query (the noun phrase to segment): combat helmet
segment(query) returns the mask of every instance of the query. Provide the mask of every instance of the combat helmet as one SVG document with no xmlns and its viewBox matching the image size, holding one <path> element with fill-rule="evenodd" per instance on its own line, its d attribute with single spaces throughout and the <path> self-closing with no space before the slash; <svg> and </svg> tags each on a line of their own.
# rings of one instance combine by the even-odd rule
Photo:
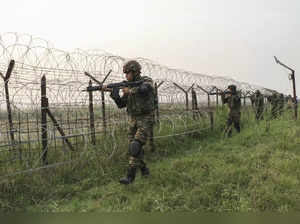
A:
<svg viewBox="0 0 300 224">
<path fill-rule="evenodd" d="M 131 61 L 127 61 L 123 66 L 123 73 L 128 74 L 126 73 L 132 72 L 136 75 L 141 73 L 141 66 L 138 62 L 134 60 L 129 60 Z"/>
<path fill-rule="evenodd" d="M 231 90 L 232 93 L 236 93 L 237 90 L 236 85 L 232 85 L 234 84 L 230 85 L 229 84 L 228 89 Z"/>
</svg>

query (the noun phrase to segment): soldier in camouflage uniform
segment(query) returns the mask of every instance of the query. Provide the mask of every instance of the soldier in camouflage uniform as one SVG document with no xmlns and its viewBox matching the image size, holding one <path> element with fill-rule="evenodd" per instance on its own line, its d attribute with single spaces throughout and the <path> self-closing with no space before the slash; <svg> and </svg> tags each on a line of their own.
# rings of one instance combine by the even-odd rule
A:
<svg viewBox="0 0 300 224">
<path fill-rule="evenodd" d="M 261 120 L 263 119 L 264 103 L 264 97 L 258 89 L 255 93 L 254 108 L 255 110 L 256 120 Z"/>
<path fill-rule="evenodd" d="M 126 79 L 133 82 L 143 80 L 144 82 L 138 87 L 127 88 L 123 89 L 123 95 L 124 96 L 120 97 L 118 92 L 114 91 L 112 92 L 111 97 L 115 102 L 120 109 L 126 107 L 129 118 L 128 138 L 129 142 L 129 165 L 126 177 L 119 180 L 121 184 L 128 184 L 132 183 L 135 179 L 137 169 L 140 169 L 143 176 L 149 176 L 149 170 L 146 165 L 143 159 L 144 153 L 143 147 L 153 129 L 154 98 L 154 91 L 153 82 L 151 78 L 145 76 L 141 76 L 141 65 L 137 61 L 131 60 L 124 64 L 123 71 L 126 75 Z"/>
<path fill-rule="evenodd" d="M 288 95 L 286 100 L 287 102 L 287 109 L 289 110 L 293 108 L 293 99 L 291 95 Z"/>
<path fill-rule="evenodd" d="M 254 106 L 256 95 L 255 94 L 251 94 L 250 99 L 252 108 L 253 107 L 255 107 L 255 104 Z"/>
<path fill-rule="evenodd" d="M 278 100 L 279 100 L 277 96 L 277 93 L 274 92 L 270 98 L 271 108 L 272 119 L 276 119 L 278 115 Z"/>
<path fill-rule="evenodd" d="M 239 131 L 240 133 L 240 127 L 241 107 L 241 99 L 237 92 L 236 87 L 235 85 L 229 85 L 228 88 L 229 92 L 222 94 L 222 100 L 225 105 L 227 102 L 229 109 L 229 115 L 227 121 L 227 125 L 225 133 L 226 133 L 228 137 L 231 137 L 232 131 L 232 124 L 234 124 L 234 126 L 238 133 Z"/>
<path fill-rule="evenodd" d="M 281 94 L 279 94 L 278 101 L 278 111 L 279 115 L 282 115 L 284 111 L 284 104 L 285 104 L 284 100 L 284 96 L 281 92 Z"/>
</svg>

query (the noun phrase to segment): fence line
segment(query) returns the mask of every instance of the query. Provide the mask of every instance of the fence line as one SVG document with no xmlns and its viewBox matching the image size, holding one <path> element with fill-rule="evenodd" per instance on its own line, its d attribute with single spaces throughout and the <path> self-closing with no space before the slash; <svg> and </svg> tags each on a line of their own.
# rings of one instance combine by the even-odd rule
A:
<svg viewBox="0 0 300 224">
<path fill-rule="evenodd" d="M 84 75 L 85 71 L 94 75 L 98 80 L 102 80 L 108 71 L 112 71 L 107 83 L 123 80 L 122 65 L 127 59 L 120 56 L 113 55 L 103 51 L 95 50 L 84 51 L 79 49 L 69 52 L 54 48 L 50 42 L 26 34 L 10 33 L 0 34 L 0 74 L 3 79 L 0 90 L 0 168 L 6 172 L 11 163 L 26 163 L 39 164 L 41 158 L 43 162 L 42 166 L 47 165 L 52 155 L 56 153 L 70 154 L 66 147 L 76 152 L 82 146 L 82 142 L 88 142 L 93 145 L 97 145 L 97 138 L 105 136 L 111 136 L 115 139 L 115 132 L 120 128 L 126 128 L 127 117 L 125 112 L 117 109 L 110 97 L 104 92 L 91 93 L 83 92 L 86 87 L 94 84 Z M 155 99 L 157 107 L 155 109 L 155 120 L 158 125 L 165 121 L 171 124 L 173 132 L 176 128 L 181 128 L 178 123 L 183 122 L 183 127 L 188 133 L 193 131 L 193 124 L 187 123 L 184 119 L 201 120 L 207 124 L 208 128 L 213 129 L 214 125 L 213 111 L 219 106 L 220 94 L 226 89 L 229 84 L 235 84 L 240 91 L 244 106 L 250 105 L 250 99 L 255 90 L 260 90 L 263 94 L 270 95 L 273 91 L 262 87 L 220 76 L 213 76 L 169 68 L 144 58 L 135 58 L 142 66 L 142 74 L 152 77 L 155 83 Z M 154 136 L 153 139 L 157 139 L 179 135 L 181 134 L 168 134 L 164 136 Z M 50 162 L 54 164 L 61 164 L 58 160 Z"/>
</svg>

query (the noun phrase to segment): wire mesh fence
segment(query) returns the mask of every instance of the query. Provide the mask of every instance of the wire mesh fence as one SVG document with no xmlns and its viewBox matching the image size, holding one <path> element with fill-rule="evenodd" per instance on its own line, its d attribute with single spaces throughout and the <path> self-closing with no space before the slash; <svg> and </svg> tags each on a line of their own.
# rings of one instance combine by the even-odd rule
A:
<svg viewBox="0 0 300 224">
<path fill-rule="evenodd" d="M 121 129 L 126 129 L 127 119 L 126 111 L 118 110 L 107 93 L 92 93 L 92 101 L 89 93 L 82 91 L 89 85 L 90 81 L 83 73 L 88 72 L 99 80 L 103 79 L 108 72 L 112 71 L 106 82 L 109 83 L 123 80 L 122 65 L 128 59 L 98 50 L 90 50 L 86 51 L 78 49 L 69 52 L 54 48 L 51 43 L 40 38 L 36 38 L 30 35 L 14 33 L 0 34 L 0 70 L 2 78 L 0 94 L 0 176 L 43 167 L 52 167 L 56 164 L 63 164 L 72 161 L 80 156 L 84 148 L 89 144 L 95 145 L 104 136 L 109 136 L 110 141 L 116 142 L 116 132 Z M 158 107 L 155 112 L 157 124 L 156 139 L 212 128 L 213 112 L 222 103 L 220 95 L 230 84 L 236 85 L 243 99 L 243 103 L 246 107 L 250 105 L 250 97 L 256 89 L 267 95 L 271 94 L 272 90 L 242 82 L 221 76 L 213 76 L 169 68 L 144 58 L 135 58 L 142 66 L 142 75 L 150 76 L 156 84 Z M 171 133 L 160 135 L 160 131 L 165 123 L 171 127 Z M 183 130 L 177 134 L 175 130 Z"/>
</svg>

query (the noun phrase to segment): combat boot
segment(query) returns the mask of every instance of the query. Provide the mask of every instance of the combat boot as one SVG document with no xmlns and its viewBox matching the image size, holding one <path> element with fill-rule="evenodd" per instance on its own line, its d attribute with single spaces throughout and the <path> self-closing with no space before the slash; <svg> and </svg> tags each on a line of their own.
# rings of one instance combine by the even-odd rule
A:
<svg viewBox="0 0 300 224">
<path fill-rule="evenodd" d="M 143 167 L 142 166 L 141 171 L 142 176 L 146 176 L 145 177 L 150 175 L 150 173 L 149 168 L 145 167 Z"/>
<path fill-rule="evenodd" d="M 127 185 L 131 183 L 135 180 L 136 172 L 136 168 L 132 167 L 129 167 L 127 173 L 127 177 L 123 178 L 121 178 L 119 182 L 122 184 Z"/>
<path fill-rule="evenodd" d="M 145 177 L 150 175 L 150 173 L 149 168 L 147 168 L 145 163 L 142 161 L 142 165 L 140 169 L 141 169 L 141 173 L 143 177 L 144 176 Z"/>
</svg>

